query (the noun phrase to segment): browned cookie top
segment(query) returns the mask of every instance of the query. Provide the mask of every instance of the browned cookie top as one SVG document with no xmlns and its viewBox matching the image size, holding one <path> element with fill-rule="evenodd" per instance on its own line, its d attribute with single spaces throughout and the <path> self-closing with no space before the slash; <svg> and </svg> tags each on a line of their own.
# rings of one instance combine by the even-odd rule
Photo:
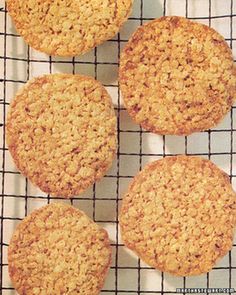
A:
<svg viewBox="0 0 236 295">
<path fill-rule="evenodd" d="M 210 271 L 220 257 L 224 256 L 232 247 L 234 229 L 236 225 L 236 195 L 233 190 L 227 175 L 208 160 L 197 157 L 187 156 L 177 156 L 165 158 L 147 165 L 134 179 L 123 199 L 120 217 L 121 235 L 126 246 L 136 252 L 138 256 L 151 266 L 163 271 L 181 276 L 196 275 Z"/>
<path fill-rule="evenodd" d="M 73 56 L 83 54 L 101 43 L 113 37 L 119 30 L 121 26 L 126 20 L 131 10 L 133 0 L 94 0 L 90 1 L 86 0 L 46 0 L 42 1 L 34 0 L 7 0 L 7 6 L 8 10 L 13 20 L 17 30 L 31 47 L 51 55 L 68 56 Z"/>
<path fill-rule="evenodd" d="M 120 64 L 120 79 L 121 89 L 125 105 L 132 118 L 145 129 L 160 134 L 169 134 L 186 135 L 196 131 L 202 131 L 215 126 L 226 114 L 230 109 L 236 96 L 236 69 L 233 62 L 232 52 L 222 36 L 214 30 L 204 25 L 179 17 L 163 17 L 150 22 L 138 28 L 129 41 L 121 55 Z"/>
<path fill-rule="evenodd" d="M 69 205 L 54 203 L 36 210 L 23 220 L 18 226 L 10 242 L 8 253 L 9 273 L 15 288 L 20 295 L 30 294 L 37 295 L 79 294 L 84 295 L 98 295 L 102 287 L 111 261 L 111 249 L 109 239 L 106 231 L 101 228 L 91 220 L 81 211 Z"/>
<path fill-rule="evenodd" d="M 111 99 L 104 87 L 97 81 L 90 77 L 67 74 L 54 74 L 36 78 L 28 82 L 17 94 L 11 104 L 6 126 L 8 147 L 19 170 L 42 190 L 55 196 L 70 197 L 80 194 L 96 181 L 102 177 L 111 165 L 116 151 L 116 119 Z"/>
</svg>

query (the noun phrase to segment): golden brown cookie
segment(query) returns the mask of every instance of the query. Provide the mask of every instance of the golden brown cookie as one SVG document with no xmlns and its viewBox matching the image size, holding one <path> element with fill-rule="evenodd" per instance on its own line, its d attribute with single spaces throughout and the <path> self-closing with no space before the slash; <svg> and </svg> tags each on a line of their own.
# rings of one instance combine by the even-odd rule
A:
<svg viewBox="0 0 236 295">
<path fill-rule="evenodd" d="M 6 127 L 8 147 L 18 169 L 43 191 L 54 196 L 70 197 L 80 194 L 96 181 L 100 179 L 110 167 L 116 151 L 116 119 L 111 99 L 104 87 L 97 81 L 90 77 L 67 74 L 54 74 L 40 77 L 31 80 L 20 90 L 11 104 Z"/>
<path fill-rule="evenodd" d="M 7 0 L 7 8 L 13 20 L 17 30 L 27 43 L 33 48 L 51 55 L 66 56 L 73 56 L 82 54 L 90 50 L 105 41 L 112 38 L 119 30 L 122 25 L 127 19 L 131 11 L 133 0 L 95 0 L 91 1 L 85 0 L 72 0 L 68 1 L 60 0 L 46 0 L 42 1 L 34 0 Z"/>
<path fill-rule="evenodd" d="M 168 134 L 185 135 L 211 128 L 218 124 L 230 109 L 236 97 L 236 69 L 233 62 L 232 52 L 222 36 L 214 30 L 205 25 L 188 20 L 182 17 L 171 16 L 173 17 L 163 17 L 150 22 L 138 28 L 129 41 L 121 55 L 119 76 L 122 93 L 125 105 L 131 117 L 146 130 L 160 134 Z"/>
<path fill-rule="evenodd" d="M 104 282 L 111 260 L 111 249 L 107 232 L 96 224 L 81 211 L 69 205 L 55 203 L 43 207 L 35 211 L 25 218 L 18 226 L 10 242 L 8 251 L 9 273 L 14 286 L 17 291 L 20 295 L 49 295 L 68 294 L 95 295 L 99 294 Z"/>
<path fill-rule="evenodd" d="M 219 258 L 223 257 L 232 247 L 234 229 L 236 225 L 236 195 L 231 186 L 228 176 L 208 160 L 199 157 L 185 156 L 177 156 L 161 159 L 148 165 L 135 177 L 123 199 L 120 217 L 121 234 L 125 245 L 132 250 L 149 265 L 165 272 L 180 276 L 198 275 L 210 271 Z"/>
</svg>

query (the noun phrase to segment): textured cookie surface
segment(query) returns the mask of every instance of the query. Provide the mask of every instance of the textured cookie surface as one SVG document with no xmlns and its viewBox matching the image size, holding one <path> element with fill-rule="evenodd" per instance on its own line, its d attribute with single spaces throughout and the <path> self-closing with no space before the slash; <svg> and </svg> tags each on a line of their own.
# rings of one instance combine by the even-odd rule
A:
<svg viewBox="0 0 236 295">
<path fill-rule="evenodd" d="M 18 169 L 36 185 L 42 190 L 55 196 L 71 197 L 81 193 L 96 181 L 102 177 L 110 166 L 116 151 L 116 119 L 110 97 L 103 86 L 92 78 L 78 75 L 62 74 L 55 74 L 40 77 L 30 81 L 20 90 L 11 104 L 7 122 L 7 141 L 9 149 Z"/>
<path fill-rule="evenodd" d="M 23 220 L 18 226 L 10 242 L 8 253 L 9 273 L 15 288 L 20 295 L 26 294 L 39 295 L 76 294 L 91 295 L 98 295 L 103 285 L 111 260 L 111 249 L 108 237 L 107 232 L 101 228 L 91 220 L 81 211 L 69 205 L 54 203 L 36 210 Z"/>
<path fill-rule="evenodd" d="M 234 229 L 236 225 L 236 195 L 231 186 L 228 176 L 218 168 L 210 161 L 197 157 L 178 156 L 163 159 L 152 163 L 145 167 L 134 179 L 129 188 L 128 193 L 124 196 L 120 216 L 121 236 L 126 246 L 136 252 L 138 256 L 151 266 L 163 271 L 180 276 L 196 275 L 210 271 L 218 259 L 226 254 L 232 247 Z"/>
<path fill-rule="evenodd" d="M 94 0 L 90 1 L 86 0 L 46 0 L 42 1 L 34 0 L 7 0 L 7 6 L 8 10 L 13 20 L 17 30 L 31 47 L 51 55 L 68 56 L 73 56 L 85 53 L 104 41 L 113 37 L 118 31 L 121 26 L 125 21 L 130 13 L 133 0 Z"/>
<path fill-rule="evenodd" d="M 171 134 L 186 135 L 196 131 L 202 131 L 213 127 L 223 118 L 230 109 L 236 97 L 236 69 L 233 62 L 232 52 L 222 36 L 212 29 L 204 25 L 179 17 L 163 17 L 146 24 L 138 29 L 133 35 L 121 55 L 120 66 L 120 79 L 121 89 L 125 105 L 132 118 L 145 129 L 160 134 Z"/>
</svg>

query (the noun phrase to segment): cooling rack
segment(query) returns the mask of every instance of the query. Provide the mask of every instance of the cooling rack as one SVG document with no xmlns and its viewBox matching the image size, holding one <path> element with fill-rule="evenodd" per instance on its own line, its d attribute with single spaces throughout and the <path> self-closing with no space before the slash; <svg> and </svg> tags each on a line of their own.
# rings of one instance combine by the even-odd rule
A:
<svg viewBox="0 0 236 295">
<path fill-rule="evenodd" d="M 82 57 L 70 58 L 59 58 L 49 57 L 26 46 L 22 39 L 15 30 L 6 10 L 5 1 L 0 0 L 0 110 L 1 114 L 0 125 L 0 192 L 1 196 L 0 207 L 1 216 L 0 223 L 1 266 L 0 285 L 1 294 L 7 295 L 16 294 L 8 277 L 7 264 L 7 250 L 10 238 L 17 223 L 34 209 L 54 201 L 68 202 L 83 210 L 95 221 L 106 228 L 109 233 L 113 250 L 113 262 L 105 285 L 101 293 L 105 295 L 122 294 L 178 294 L 197 293 L 207 294 L 214 292 L 221 294 L 236 291 L 236 239 L 234 243 L 232 251 L 219 262 L 209 274 L 187 278 L 178 278 L 157 271 L 147 266 L 122 244 L 120 237 L 118 222 L 118 214 L 122 196 L 132 178 L 146 163 L 169 155 L 184 154 L 198 155 L 210 159 L 229 174 L 234 188 L 236 188 L 236 105 L 220 125 L 211 130 L 185 137 L 154 135 L 141 129 L 131 121 L 123 105 L 117 80 L 118 60 L 122 49 L 132 32 L 141 24 L 163 15 L 180 15 L 208 25 L 214 28 L 223 35 L 236 56 L 236 0 L 134 0 L 134 8 L 131 16 L 117 36 Z M 118 122 L 118 140 L 119 144 L 117 156 L 113 166 L 104 178 L 81 196 L 68 201 L 52 198 L 31 185 L 16 169 L 9 154 L 5 141 L 5 128 L 6 116 L 9 104 L 16 91 L 30 78 L 43 74 L 57 72 L 79 73 L 93 76 L 104 84 L 112 97 L 117 114 Z M 194 288 L 209 288 L 208 290 L 194 290 Z M 190 290 L 182 288 L 193 288 Z"/>
</svg>

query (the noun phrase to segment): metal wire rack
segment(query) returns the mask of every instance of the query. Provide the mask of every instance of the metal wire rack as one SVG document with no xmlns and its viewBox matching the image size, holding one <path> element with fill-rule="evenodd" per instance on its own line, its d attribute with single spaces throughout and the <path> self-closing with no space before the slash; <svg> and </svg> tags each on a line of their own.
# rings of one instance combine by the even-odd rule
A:
<svg viewBox="0 0 236 295">
<path fill-rule="evenodd" d="M 157 136 L 143 130 L 131 122 L 123 106 L 117 79 L 117 70 L 120 53 L 125 43 L 136 27 L 145 22 L 163 15 L 180 15 L 212 26 L 223 35 L 236 56 L 236 0 L 134 0 L 134 10 L 128 21 L 117 36 L 82 57 L 70 59 L 49 57 L 27 47 L 15 30 L 6 10 L 5 1 L 0 0 L 0 110 L 1 114 L 0 125 L 1 134 L 0 143 L 0 170 L 1 174 L 0 189 L 1 202 L 0 207 L 1 216 L 0 243 L 1 249 L 0 264 L 1 268 L 0 281 L 1 294 L 7 295 L 16 294 L 8 278 L 7 251 L 9 240 L 17 223 L 34 209 L 51 202 L 59 201 L 33 187 L 15 168 L 8 151 L 5 141 L 5 125 L 8 106 L 17 89 L 23 85 L 28 79 L 41 74 L 59 72 L 81 73 L 93 76 L 104 84 L 111 95 L 116 109 L 118 121 L 118 140 L 119 144 L 117 157 L 112 168 L 102 180 L 81 196 L 67 201 L 82 209 L 95 221 L 105 227 L 109 232 L 113 249 L 113 262 L 105 285 L 101 293 L 105 295 L 120 294 L 173 294 L 177 292 L 175 288 L 231 288 L 236 290 L 236 239 L 230 253 L 218 263 L 210 273 L 201 276 L 189 278 L 176 278 L 152 269 L 143 263 L 123 245 L 119 235 L 118 212 L 123 193 L 132 177 L 148 162 L 165 156 L 179 154 L 189 154 L 200 155 L 210 159 L 227 172 L 236 189 L 236 106 L 233 107 L 230 113 L 224 121 L 214 129 L 186 137 L 166 136 Z M 178 294 L 187 294 L 186 289 Z M 60 202 L 67 202 L 61 198 Z M 209 291 L 203 291 L 204 295 Z"/>
</svg>

